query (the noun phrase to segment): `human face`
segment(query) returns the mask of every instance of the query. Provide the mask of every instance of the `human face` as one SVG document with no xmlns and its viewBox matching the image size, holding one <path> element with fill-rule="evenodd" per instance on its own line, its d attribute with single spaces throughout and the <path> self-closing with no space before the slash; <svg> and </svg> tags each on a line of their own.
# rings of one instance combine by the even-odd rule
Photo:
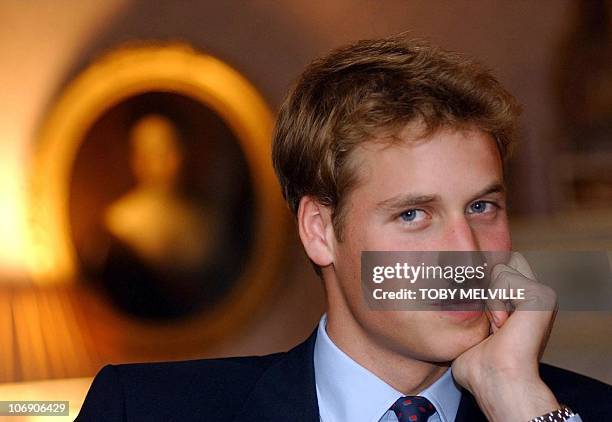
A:
<svg viewBox="0 0 612 422">
<path fill-rule="evenodd" d="M 380 345 L 407 356 L 424 361 L 450 361 L 488 336 L 489 324 L 484 312 L 390 311 L 369 310 L 363 299 L 360 284 L 360 256 L 363 251 L 508 251 L 511 245 L 507 220 L 501 159 L 495 142 L 490 135 L 475 129 L 456 130 L 442 129 L 423 139 L 410 139 L 410 131 L 408 127 L 401 135 L 402 141 L 392 145 L 372 142 L 357 149 L 352 157 L 359 170 L 359 182 L 348 198 L 343 230 L 343 239 L 335 245 L 334 268 L 335 278 L 349 313 L 363 330 Z"/>
</svg>

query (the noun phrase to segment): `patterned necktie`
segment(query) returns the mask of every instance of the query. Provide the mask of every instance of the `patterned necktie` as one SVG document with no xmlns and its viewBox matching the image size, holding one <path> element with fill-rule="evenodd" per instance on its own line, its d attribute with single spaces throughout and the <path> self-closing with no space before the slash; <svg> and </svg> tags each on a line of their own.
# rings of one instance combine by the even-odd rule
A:
<svg viewBox="0 0 612 422">
<path fill-rule="evenodd" d="M 423 397 L 417 396 L 411 396 L 407 397 L 400 397 L 390 408 L 396 415 L 399 422 L 426 422 L 428 418 L 436 412 L 436 410 L 429 400 Z"/>
</svg>

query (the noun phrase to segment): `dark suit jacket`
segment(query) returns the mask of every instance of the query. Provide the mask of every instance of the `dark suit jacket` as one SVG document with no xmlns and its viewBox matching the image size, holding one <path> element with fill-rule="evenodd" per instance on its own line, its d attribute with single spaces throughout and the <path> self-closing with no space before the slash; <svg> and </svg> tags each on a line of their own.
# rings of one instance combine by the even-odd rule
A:
<svg viewBox="0 0 612 422">
<path fill-rule="evenodd" d="M 316 329 L 308 339 L 288 352 L 260 356 L 143 364 L 107 365 L 95 377 L 77 421 L 202 421 L 227 422 L 266 421 L 319 422 L 319 416 L 315 385 L 313 357 Z M 579 413 L 584 421 L 612 421 L 612 387 L 598 381 L 556 367 L 541 364 L 541 376 L 553 391 L 558 400 Z M 470 394 L 464 391 L 458 411 L 456 422 L 474 422 L 486 420 Z"/>
</svg>

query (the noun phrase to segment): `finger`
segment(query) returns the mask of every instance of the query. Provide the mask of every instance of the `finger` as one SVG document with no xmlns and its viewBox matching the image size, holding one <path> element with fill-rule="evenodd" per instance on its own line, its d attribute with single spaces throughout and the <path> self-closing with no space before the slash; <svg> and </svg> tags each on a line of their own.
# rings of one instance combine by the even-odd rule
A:
<svg viewBox="0 0 612 422">
<path fill-rule="evenodd" d="M 487 304 L 494 319 L 500 320 L 503 327 L 498 324 L 497 336 L 505 336 L 513 342 L 520 342 L 523 347 L 531 348 L 535 355 L 541 354 L 547 341 L 555 314 L 556 306 L 556 294 L 551 288 L 532 279 L 533 273 L 522 255 L 518 254 L 512 256 L 507 265 L 498 263 L 491 271 L 491 289 L 523 289 L 524 299 L 493 301 Z M 514 309 L 511 316 L 502 307 L 500 312 L 501 303 L 513 305 Z"/>
<path fill-rule="evenodd" d="M 499 264 L 492 269 L 490 289 L 505 292 L 510 296 L 516 295 L 520 290 L 523 294 L 523 299 L 514 298 L 508 299 L 503 298 L 489 299 L 486 301 L 486 305 L 490 312 L 492 323 L 499 328 L 506 323 L 511 313 L 517 313 L 517 311 L 546 311 L 538 316 L 533 316 L 541 320 L 544 325 L 552 318 L 551 314 L 556 308 L 556 294 L 548 287 L 534 281 L 518 271 L 514 268 L 504 264 Z M 521 261 L 521 257 L 519 256 L 514 258 L 514 264 L 519 266 L 527 273 L 533 274 L 525 263 Z M 517 316 L 515 319 L 532 318 L 528 316 Z"/>
<path fill-rule="evenodd" d="M 494 290 L 499 289 L 505 291 L 509 296 L 515 296 L 507 300 L 501 299 L 490 301 L 494 309 L 504 308 L 499 306 L 500 302 L 505 304 L 508 303 L 516 310 L 553 310 L 556 306 L 556 294 L 551 288 L 535 281 L 527 277 L 510 266 L 503 264 L 497 264 L 492 271 L 492 279 L 490 289 Z M 520 290 L 524 297 L 521 299 L 515 297 Z M 509 294 L 514 292 L 514 295 Z"/>
<path fill-rule="evenodd" d="M 486 300 L 486 306 L 490 313 L 494 325 L 498 328 L 502 326 L 509 316 L 509 310 L 504 300 L 495 298 Z M 507 289 L 508 287 L 504 279 L 500 279 L 500 275 L 504 272 L 518 273 L 514 269 L 505 264 L 498 264 L 491 270 L 491 282 L 488 288 L 495 289 Z"/>
<path fill-rule="evenodd" d="M 495 334 L 499 329 L 499 327 L 495 321 L 497 319 L 502 319 L 498 316 L 494 316 L 491 310 L 485 308 L 485 314 L 487 318 L 490 323 L 490 334 Z"/>
<path fill-rule="evenodd" d="M 512 290 L 523 289 L 525 298 L 505 301 L 487 301 L 487 306 L 490 310 L 497 327 L 516 326 L 515 332 L 538 334 L 534 338 L 545 338 L 547 332 L 554 317 L 554 312 L 556 308 L 556 294 L 549 287 L 528 278 L 511 267 L 499 263 L 492 271 L 493 278 L 490 289 Z M 505 312 L 503 306 L 509 302 L 515 309 L 511 317 Z"/>
<path fill-rule="evenodd" d="M 528 262 L 523 255 L 517 252 L 513 252 L 507 265 L 522 274 L 526 277 L 532 280 L 537 281 L 536 277 L 531 267 Z"/>
</svg>

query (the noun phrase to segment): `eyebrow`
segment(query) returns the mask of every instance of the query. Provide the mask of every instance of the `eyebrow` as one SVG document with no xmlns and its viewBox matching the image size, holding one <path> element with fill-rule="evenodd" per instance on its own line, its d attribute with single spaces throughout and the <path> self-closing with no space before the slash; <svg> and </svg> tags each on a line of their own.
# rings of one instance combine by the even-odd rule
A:
<svg viewBox="0 0 612 422">
<path fill-rule="evenodd" d="M 438 195 L 414 194 L 401 194 L 377 203 L 376 208 L 385 211 L 391 211 L 400 210 L 419 205 L 423 205 L 435 202 L 439 202 L 441 198 Z M 469 202 L 486 195 L 494 193 L 505 193 L 505 188 L 503 184 L 498 182 L 495 182 L 475 194 Z"/>
</svg>

